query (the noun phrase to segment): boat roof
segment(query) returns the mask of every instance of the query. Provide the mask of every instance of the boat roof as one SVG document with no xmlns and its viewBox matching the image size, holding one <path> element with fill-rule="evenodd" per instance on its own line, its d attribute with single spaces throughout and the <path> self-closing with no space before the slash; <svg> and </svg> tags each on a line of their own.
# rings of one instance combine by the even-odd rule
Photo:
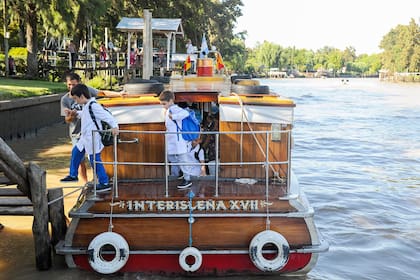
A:
<svg viewBox="0 0 420 280">
<path fill-rule="evenodd" d="M 152 32 L 155 33 L 162 33 L 160 34 L 173 33 L 178 34 L 183 36 L 184 34 L 183 27 L 182 29 L 181 19 L 177 18 L 173 19 L 169 18 L 151 18 L 152 26 Z M 142 32 L 144 28 L 144 18 L 133 18 L 123 17 L 116 27 L 119 30 L 123 32 Z"/>
</svg>

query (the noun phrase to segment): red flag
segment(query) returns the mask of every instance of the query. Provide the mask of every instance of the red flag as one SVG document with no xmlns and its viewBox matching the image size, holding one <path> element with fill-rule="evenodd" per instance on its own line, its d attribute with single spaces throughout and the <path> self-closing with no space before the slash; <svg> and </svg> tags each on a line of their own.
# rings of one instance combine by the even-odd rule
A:
<svg viewBox="0 0 420 280">
<path fill-rule="evenodd" d="M 191 67 L 192 66 L 191 64 L 191 60 L 189 55 L 184 63 L 184 71 L 188 71 Z"/>
<path fill-rule="evenodd" d="M 225 67 L 224 62 L 223 64 L 223 60 L 220 54 L 220 53 L 217 52 L 216 55 L 216 64 L 217 70 L 220 70 Z"/>
</svg>

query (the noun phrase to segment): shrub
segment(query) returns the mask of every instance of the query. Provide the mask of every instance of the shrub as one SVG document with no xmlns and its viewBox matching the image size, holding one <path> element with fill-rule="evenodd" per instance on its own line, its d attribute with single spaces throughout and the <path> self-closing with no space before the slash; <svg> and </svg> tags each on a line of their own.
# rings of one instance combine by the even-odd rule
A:
<svg viewBox="0 0 420 280">
<path fill-rule="evenodd" d="M 109 89 L 110 87 L 110 82 L 109 77 L 97 76 L 94 77 L 94 78 L 86 82 L 86 84 L 94 88 L 99 89 Z M 116 77 L 112 77 L 112 85 L 116 85 L 117 83 L 117 79 Z"/>
</svg>

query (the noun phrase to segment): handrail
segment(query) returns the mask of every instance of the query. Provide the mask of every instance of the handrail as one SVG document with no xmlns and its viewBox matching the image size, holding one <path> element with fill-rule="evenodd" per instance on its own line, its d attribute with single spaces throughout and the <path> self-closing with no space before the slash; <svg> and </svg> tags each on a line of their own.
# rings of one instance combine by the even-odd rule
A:
<svg viewBox="0 0 420 280">
<path fill-rule="evenodd" d="M 265 185 L 266 193 L 268 196 L 270 177 L 269 167 L 273 165 L 286 165 L 287 169 L 285 173 L 287 177 L 286 183 L 287 188 L 286 195 L 290 193 L 291 159 L 291 130 L 287 130 L 271 131 L 272 130 L 260 131 L 202 131 L 197 133 L 207 135 L 215 134 L 216 142 L 216 159 L 220 159 L 219 158 L 220 135 L 235 135 L 239 134 L 243 135 L 252 134 L 265 134 L 266 145 L 265 150 L 264 161 L 230 162 L 220 162 L 217 160 L 213 163 L 208 162 L 204 163 L 207 166 L 215 166 L 215 197 L 218 197 L 219 193 L 219 166 L 234 166 L 239 164 L 244 165 L 261 165 L 265 167 Z M 168 162 L 166 155 L 164 162 L 119 162 L 117 159 L 117 148 L 119 143 L 134 144 L 141 142 L 138 138 L 133 138 L 137 141 L 126 141 L 115 138 L 113 147 L 114 161 L 102 161 L 101 163 L 105 165 L 113 165 L 114 174 L 113 185 L 115 189 L 114 195 L 115 193 L 118 198 L 118 165 L 130 165 L 153 166 L 165 166 L 165 196 L 169 198 L 169 168 L 172 166 L 191 165 L 189 166 L 201 165 L 202 163 L 185 162 L 173 163 Z M 272 133 L 287 134 L 287 149 L 286 160 L 282 161 L 270 161 L 269 159 L 270 141 L 269 140 Z M 160 134 L 165 135 L 170 134 L 189 133 L 187 132 L 148 131 L 120 130 L 120 135 L 123 133 L 150 134 Z M 96 180 L 96 162 L 94 156 L 94 180 Z M 165 156 L 167 153 L 167 137 L 165 137 Z M 96 194 L 96 190 L 94 187 L 94 197 Z M 93 133 L 93 140 L 94 142 L 95 133 Z M 95 132 L 100 130 L 94 130 Z"/>
</svg>

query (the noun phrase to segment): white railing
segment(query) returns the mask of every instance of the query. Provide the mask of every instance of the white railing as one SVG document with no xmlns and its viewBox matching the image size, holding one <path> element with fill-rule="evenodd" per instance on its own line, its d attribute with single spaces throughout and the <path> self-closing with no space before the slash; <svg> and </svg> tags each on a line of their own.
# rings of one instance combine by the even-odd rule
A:
<svg viewBox="0 0 420 280">
<path fill-rule="evenodd" d="M 264 166 L 265 170 L 265 179 L 264 177 L 267 195 L 270 183 L 270 168 L 274 177 L 271 181 L 278 180 L 286 183 L 286 195 L 290 194 L 291 162 L 291 130 L 281 130 L 279 131 L 252 131 L 206 132 L 200 132 L 201 135 L 215 135 L 215 149 L 216 159 L 214 163 L 205 162 L 205 165 L 214 167 L 215 172 L 214 176 L 215 186 L 215 197 L 218 197 L 219 193 L 220 174 L 219 167 L 224 166 L 253 165 Z M 265 135 L 265 148 L 263 152 L 264 160 L 260 161 L 219 162 L 219 158 L 220 135 Z M 118 197 L 118 165 L 155 166 L 165 166 L 165 196 L 169 197 L 169 171 L 171 166 L 179 165 L 177 166 L 186 165 L 190 166 L 197 165 L 201 165 L 201 163 L 184 162 L 174 163 L 169 162 L 166 156 L 164 162 L 124 162 L 118 161 L 118 145 L 122 143 L 131 144 L 135 144 L 143 140 L 136 138 L 129 140 L 121 140 L 116 137 L 114 138 L 113 153 L 114 161 L 102 161 L 101 163 L 105 165 L 113 165 L 113 173 L 114 195 Z M 287 148 L 286 160 L 282 161 L 270 161 L 269 158 L 270 145 L 269 144 L 273 134 L 279 135 L 286 134 Z M 189 132 L 143 131 L 120 130 L 120 136 L 122 133 L 149 134 L 181 134 Z M 273 165 L 286 165 L 287 167 L 285 172 L 286 178 L 280 176 L 278 172 L 274 170 Z M 96 165 L 97 161 L 94 160 L 94 185 L 97 186 L 96 177 Z M 165 137 L 165 156 L 167 153 L 167 137 Z M 207 175 L 206 177 L 213 179 L 213 176 Z M 93 141 L 95 141 L 95 133 L 93 133 Z M 145 178 L 139 178 L 140 181 Z M 96 189 L 93 194 L 96 195 Z M 242 146 L 240 151 L 243 152 Z M 226 179 L 233 179 L 231 178 L 223 178 Z"/>
</svg>

